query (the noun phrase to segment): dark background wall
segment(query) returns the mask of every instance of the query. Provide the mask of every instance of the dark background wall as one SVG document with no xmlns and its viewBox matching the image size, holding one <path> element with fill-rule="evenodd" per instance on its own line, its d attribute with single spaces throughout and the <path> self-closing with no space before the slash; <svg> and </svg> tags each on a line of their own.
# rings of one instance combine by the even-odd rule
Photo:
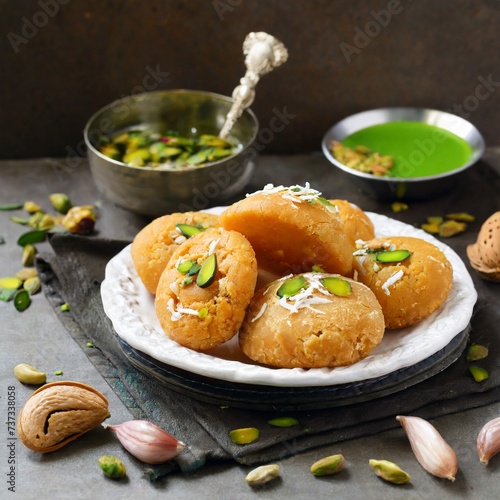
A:
<svg viewBox="0 0 500 500">
<path fill-rule="evenodd" d="M 293 115 L 288 126 L 267 145 L 266 153 L 295 153 L 319 150 L 323 132 L 338 120 L 354 112 L 381 106 L 420 106 L 451 110 L 468 117 L 483 133 L 488 145 L 500 145 L 500 1 L 435 0 L 148 0 L 37 0 L 0 0 L 0 158 L 62 156 L 77 149 L 86 120 L 97 109 L 117 98 L 144 90 L 178 88 L 203 89 L 229 95 L 244 73 L 242 42 L 249 31 L 266 31 L 280 38 L 289 49 L 290 57 L 286 64 L 261 80 L 253 106 L 262 127 L 266 127 L 277 110 Z"/>
</svg>

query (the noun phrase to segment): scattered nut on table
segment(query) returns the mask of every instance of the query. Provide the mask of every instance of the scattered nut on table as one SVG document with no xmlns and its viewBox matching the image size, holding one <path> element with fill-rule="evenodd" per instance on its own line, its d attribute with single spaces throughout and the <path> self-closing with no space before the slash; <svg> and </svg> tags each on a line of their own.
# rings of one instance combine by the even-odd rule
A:
<svg viewBox="0 0 500 500">
<path fill-rule="evenodd" d="M 52 452 L 71 442 L 98 425 L 109 416 L 108 401 L 105 396 L 91 386 L 79 382 L 66 381 L 50 383 L 36 390 L 27 401 L 19 414 L 17 425 L 17 431 L 20 439 L 24 445 L 33 450 L 42 453 Z"/>
</svg>

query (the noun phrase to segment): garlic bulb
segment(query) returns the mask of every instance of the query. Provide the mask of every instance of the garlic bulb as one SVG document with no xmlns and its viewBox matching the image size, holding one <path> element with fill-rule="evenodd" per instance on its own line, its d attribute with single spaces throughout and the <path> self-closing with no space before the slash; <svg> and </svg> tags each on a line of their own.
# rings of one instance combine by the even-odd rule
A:
<svg viewBox="0 0 500 500">
<path fill-rule="evenodd" d="M 486 466 L 491 458 L 500 451 L 500 417 L 499 417 L 486 423 L 478 434 L 477 441 L 477 449 L 480 461 Z"/>
<path fill-rule="evenodd" d="M 500 282 L 500 212 L 496 212 L 486 220 L 480 229 L 476 243 L 467 247 L 467 254 L 472 267 L 480 273 L 481 277 L 488 280 Z"/>
<path fill-rule="evenodd" d="M 161 464 L 175 457 L 184 449 L 185 445 L 163 430 L 150 422 L 143 420 L 133 420 L 117 425 L 111 425 L 103 423 L 103 427 L 115 431 L 118 438 L 125 449 L 138 459 L 147 464 Z"/>
<path fill-rule="evenodd" d="M 410 416 L 397 416 L 396 418 L 401 424 L 406 433 L 413 451 L 417 460 L 424 469 L 431 474 L 441 478 L 445 478 L 454 481 L 458 468 L 458 463 L 455 451 L 449 445 L 442 437 L 432 424 L 422 418 Z"/>
</svg>

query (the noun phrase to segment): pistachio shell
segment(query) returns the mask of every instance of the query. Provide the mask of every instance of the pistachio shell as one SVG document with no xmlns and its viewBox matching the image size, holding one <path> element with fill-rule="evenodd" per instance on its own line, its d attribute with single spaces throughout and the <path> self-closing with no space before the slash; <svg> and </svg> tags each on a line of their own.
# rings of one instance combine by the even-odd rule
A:
<svg viewBox="0 0 500 500">
<path fill-rule="evenodd" d="M 104 395 L 92 387 L 82 383 L 69 381 L 48 383 L 33 393 L 19 413 L 17 425 L 17 431 L 20 439 L 24 445 L 33 450 L 42 453 L 52 452 L 71 442 L 98 425 L 109 416 L 108 402 Z"/>
</svg>

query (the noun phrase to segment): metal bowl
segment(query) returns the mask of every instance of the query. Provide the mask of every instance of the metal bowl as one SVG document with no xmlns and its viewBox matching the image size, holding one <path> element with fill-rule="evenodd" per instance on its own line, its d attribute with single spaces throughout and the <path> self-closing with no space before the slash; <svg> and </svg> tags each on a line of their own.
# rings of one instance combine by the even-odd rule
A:
<svg viewBox="0 0 500 500">
<path fill-rule="evenodd" d="M 323 152 L 327 159 L 344 173 L 364 192 L 380 200 L 388 200 L 403 199 L 412 200 L 430 198 L 449 191 L 454 187 L 461 174 L 479 160 L 483 154 L 485 146 L 484 139 L 474 125 L 460 117 L 443 111 L 421 108 L 397 107 L 376 109 L 358 113 L 345 118 L 327 131 L 323 138 L 322 145 Z M 422 122 L 444 129 L 453 133 L 466 141 L 471 146 L 471 155 L 467 163 L 453 170 L 447 172 L 429 176 L 412 178 L 392 177 L 381 177 L 359 171 L 340 163 L 331 153 L 331 144 L 332 140 L 341 141 L 355 132 L 371 126 L 396 121 L 405 121 Z"/>
<path fill-rule="evenodd" d="M 220 204 L 239 193 L 247 185 L 255 165 L 256 149 L 252 147 L 258 131 L 258 121 L 252 110 L 246 109 L 230 132 L 229 139 L 240 146 L 238 154 L 202 166 L 177 170 L 167 170 L 130 166 L 103 155 L 98 149 L 99 139 L 104 135 L 111 135 L 125 129 L 146 126 L 165 126 L 187 136 L 199 133 L 218 135 L 233 102 L 232 98 L 208 92 L 191 90 L 168 90 L 145 93 L 117 100 L 96 112 L 89 120 L 84 130 L 84 134 L 92 176 L 99 191 L 107 198 L 122 207 L 140 214 L 156 217 L 167 213 L 199 210 Z"/>
</svg>

